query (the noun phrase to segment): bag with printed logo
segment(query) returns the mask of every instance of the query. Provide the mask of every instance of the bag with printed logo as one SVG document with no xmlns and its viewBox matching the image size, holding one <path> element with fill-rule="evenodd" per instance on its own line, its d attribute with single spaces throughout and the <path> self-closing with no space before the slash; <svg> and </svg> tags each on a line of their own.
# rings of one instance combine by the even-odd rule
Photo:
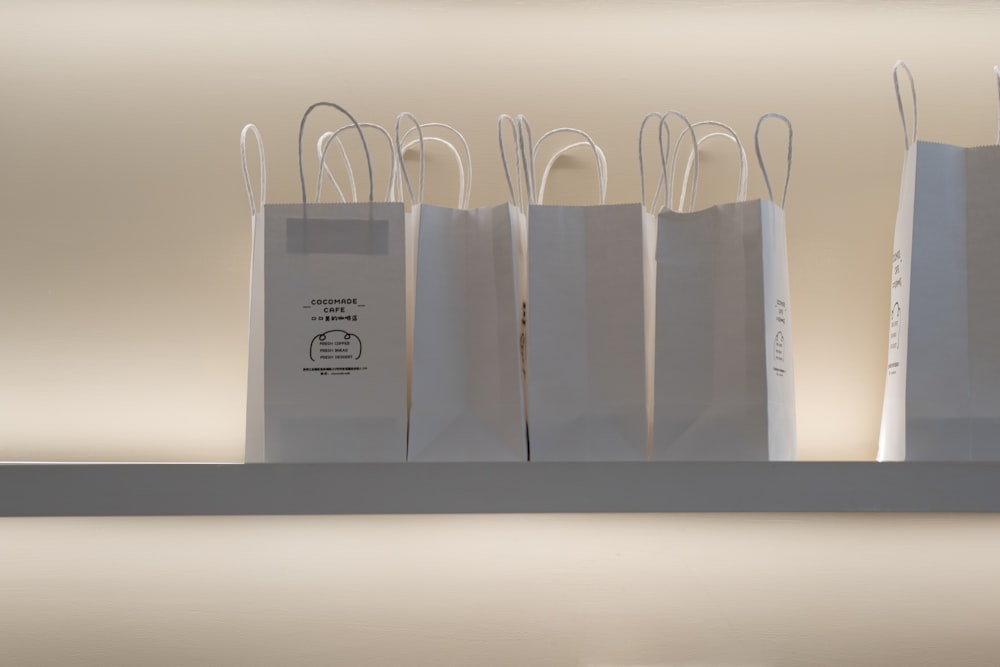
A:
<svg viewBox="0 0 1000 667">
<path fill-rule="evenodd" d="M 299 160 L 302 200 L 299 204 L 267 204 L 256 214 L 252 265 L 249 400 L 260 406 L 248 404 L 248 459 L 270 462 L 397 461 L 405 460 L 406 414 L 405 273 L 403 204 L 374 201 L 370 152 L 361 126 L 339 105 L 323 102 L 310 106 L 303 117 L 299 135 Z M 302 139 L 308 115 L 320 106 L 333 107 L 349 117 L 365 149 L 369 185 L 368 202 L 307 204 L 302 158 Z"/>
</svg>

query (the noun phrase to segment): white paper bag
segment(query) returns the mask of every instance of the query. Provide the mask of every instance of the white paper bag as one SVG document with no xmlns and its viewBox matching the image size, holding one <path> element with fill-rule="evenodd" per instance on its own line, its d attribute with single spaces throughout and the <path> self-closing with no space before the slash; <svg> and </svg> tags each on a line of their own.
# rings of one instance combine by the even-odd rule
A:
<svg viewBox="0 0 1000 667">
<path fill-rule="evenodd" d="M 528 204 L 526 167 L 522 161 L 522 147 L 525 142 L 525 136 L 530 133 L 530 127 L 524 115 L 518 115 L 516 119 L 508 114 L 500 114 L 498 118 L 498 135 L 501 164 L 508 188 L 514 247 L 518 298 L 518 330 L 520 359 L 522 396 L 526 382 L 527 349 L 526 344 L 527 337 L 528 261 L 527 212 Z M 505 124 L 511 128 L 514 141 L 514 173 L 511 172 L 507 149 L 504 139 L 504 130 Z M 528 419 L 526 399 L 523 408 L 526 423 Z"/>
<path fill-rule="evenodd" d="M 647 458 L 647 428 L 645 394 L 642 207 L 638 204 L 585 206 L 541 205 L 542 188 L 528 213 L 527 387 L 530 457 L 534 461 L 577 460 L 642 460 Z M 603 156 L 588 135 L 581 135 L 593 150 L 597 159 L 600 194 L 603 203 L 606 171 Z M 523 163 L 533 167 L 539 143 L 532 144 L 529 133 L 524 143 Z M 528 170 L 528 193 L 534 194 L 533 168 Z M 539 142 L 567 129 L 561 128 L 540 137 Z"/>
<path fill-rule="evenodd" d="M 263 226 L 264 378 L 264 460 L 268 462 L 361 461 L 401 461 L 405 459 L 406 412 L 405 281 L 403 214 L 402 203 L 373 203 L 307 204 L 301 157 L 301 140 L 307 116 L 318 106 L 331 106 L 346 113 L 360 134 L 362 128 L 338 105 L 317 102 L 306 111 L 300 129 L 299 165 L 302 182 L 302 204 L 265 205 Z M 373 193 L 369 158 L 369 200 Z"/>
<path fill-rule="evenodd" d="M 245 463 L 264 462 L 264 292 L 263 269 L 263 227 L 266 196 L 266 162 L 264 148 L 260 133 L 255 125 L 247 124 L 241 131 L 240 143 L 243 174 L 251 211 L 251 259 L 248 369 L 245 438 Z M 259 158 L 260 186 L 259 200 L 255 199 L 246 154 L 246 138 L 251 131 L 255 136 Z"/>
<path fill-rule="evenodd" d="M 421 150 L 421 173 L 415 198 L 403 163 L 403 176 L 413 201 L 412 226 L 420 231 L 416 245 L 412 382 L 408 446 L 408 461 L 525 461 L 527 457 L 519 349 L 518 298 L 514 256 L 512 206 L 504 205 L 468 210 L 471 167 L 467 143 L 455 129 L 440 123 L 415 124 L 419 138 L 409 145 L 405 136 L 397 140 L 401 157 L 412 144 Z M 460 169 L 458 209 L 422 204 L 424 142 L 436 139 L 454 151 Z M 454 132 L 464 149 L 465 161 L 449 141 L 422 134 L 427 128 L 445 128 Z"/>
<path fill-rule="evenodd" d="M 658 217 L 656 271 L 655 383 L 653 429 L 653 458 L 659 460 L 790 460 L 795 458 L 796 437 L 790 301 L 784 211 L 770 199 L 720 205 L 688 214 L 665 209 Z M 757 153 L 761 123 L 768 117 L 786 118 L 777 114 L 765 114 L 757 124 Z M 789 167 L 791 163 L 791 127 L 789 123 Z M 764 172 L 769 194 L 772 188 Z"/>
<path fill-rule="evenodd" d="M 879 460 L 1000 460 L 1000 262 L 1000 145 L 966 148 L 917 140 L 915 87 L 908 68 L 900 61 L 893 69 L 906 146 L 893 252 L 888 365 L 878 453 Z M 914 105 L 912 135 L 908 131 L 898 79 L 900 69 L 909 77 Z"/>
<path fill-rule="evenodd" d="M 696 197 L 700 146 L 710 139 L 720 138 L 735 142 L 740 162 L 736 201 L 746 200 L 748 170 L 746 152 L 732 127 L 717 121 L 702 121 L 690 123 L 684 115 L 676 111 L 669 111 L 665 113 L 648 112 L 639 125 L 638 148 L 641 201 L 643 205 L 643 256 L 646 383 L 647 428 L 649 436 L 648 448 L 652 453 L 652 444 L 655 382 L 656 257 L 658 214 L 672 199 L 679 148 L 687 136 L 693 145 L 681 182 L 681 190 L 677 202 L 684 202 L 690 192 L 691 208 Z M 659 143 L 659 168 L 654 170 L 658 176 L 651 200 L 647 199 L 645 159 L 643 155 L 645 130 L 649 121 L 656 119 Z M 674 116 L 681 119 L 687 126 L 670 151 L 669 125 L 663 123 Z M 713 131 L 698 137 L 693 133 L 696 127 L 707 127 Z M 667 145 L 664 141 L 664 129 L 668 130 Z M 671 163 L 669 167 L 666 160 L 669 156 Z"/>
</svg>

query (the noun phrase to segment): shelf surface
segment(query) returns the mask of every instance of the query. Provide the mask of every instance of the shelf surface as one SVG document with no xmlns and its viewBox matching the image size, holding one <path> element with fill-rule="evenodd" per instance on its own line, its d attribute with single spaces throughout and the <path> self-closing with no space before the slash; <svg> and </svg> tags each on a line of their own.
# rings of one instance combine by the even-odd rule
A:
<svg viewBox="0 0 1000 667">
<path fill-rule="evenodd" d="M 1000 512 L 1000 464 L 817 462 L 775 463 L 640 463 L 202 464 L 0 464 L 0 516 L 309 515 L 324 514 L 577 513 L 670 512 Z"/>
</svg>

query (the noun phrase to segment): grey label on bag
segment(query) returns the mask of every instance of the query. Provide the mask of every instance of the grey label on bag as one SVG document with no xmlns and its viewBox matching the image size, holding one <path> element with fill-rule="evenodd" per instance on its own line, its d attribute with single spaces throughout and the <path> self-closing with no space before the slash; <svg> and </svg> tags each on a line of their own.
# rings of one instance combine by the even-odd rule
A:
<svg viewBox="0 0 1000 667">
<path fill-rule="evenodd" d="M 296 219 L 292 218 L 287 220 L 286 235 L 286 246 L 289 253 L 313 253 L 367 255 L 383 255 L 388 253 L 388 220 L 332 219 Z"/>
</svg>

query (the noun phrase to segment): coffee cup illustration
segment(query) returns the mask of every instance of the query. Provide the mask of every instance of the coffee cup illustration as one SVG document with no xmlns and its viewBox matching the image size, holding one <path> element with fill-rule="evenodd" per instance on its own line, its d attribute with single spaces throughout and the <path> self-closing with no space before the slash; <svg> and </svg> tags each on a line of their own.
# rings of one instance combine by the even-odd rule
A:
<svg viewBox="0 0 1000 667">
<path fill-rule="evenodd" d="M 360 359 L 362 352 L 362 346 L 361 339 L 356 335 L 345 330 L 336 329 L 326 331 L 313 337 L 309 346 L 309 356 L 311 361 L 350 360 Z"/>
</svg>

